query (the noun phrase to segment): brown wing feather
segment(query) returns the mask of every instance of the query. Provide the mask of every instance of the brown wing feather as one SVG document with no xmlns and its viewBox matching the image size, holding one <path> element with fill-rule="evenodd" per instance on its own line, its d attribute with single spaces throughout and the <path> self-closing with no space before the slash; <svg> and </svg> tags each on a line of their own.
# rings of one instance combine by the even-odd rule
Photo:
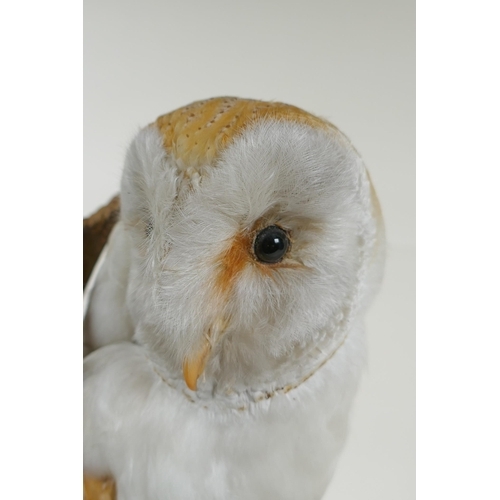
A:
<svg viewBox="0 0 500 500">
<path fill-rule="evenodd" d="M 116 486 L 114 481 L 109 478 L 98 479 L 84 475 L 83 486 L 83 500 L 116 500 Z"/>
<path fill-rule="evenodd" d="M 83 220 L 83 285 L 84 289 L 88 280 L 100 254 L 108 239 L 110 232 L 118 220 L 120 211 L 120 201 L 119 196 L 115 196 L 107 205 L 101 208 L 91 216 Z"/>
</svg>

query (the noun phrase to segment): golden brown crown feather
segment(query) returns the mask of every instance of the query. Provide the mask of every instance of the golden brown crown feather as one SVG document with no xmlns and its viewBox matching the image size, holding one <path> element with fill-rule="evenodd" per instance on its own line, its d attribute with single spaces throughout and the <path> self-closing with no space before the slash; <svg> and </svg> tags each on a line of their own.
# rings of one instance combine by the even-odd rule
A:
<svg viewBox="0 0 500 500">
<path fill-rule="evenodd" d="M 314 128 L 319 128 L 327 130 L 336 128 L 332 124 L 294 106 L 278 102 L 270 102 L 232 97 L 219 97 L 195 102 L 159 117 L 153 125 L 157 126 L 162 136 L 165 148 L 180 164 L 180 168 L 198 167 L 212 164 L 219 154 L 235 136 L 254 122 L 264 118 L 306 124 Z"/>
</svg>

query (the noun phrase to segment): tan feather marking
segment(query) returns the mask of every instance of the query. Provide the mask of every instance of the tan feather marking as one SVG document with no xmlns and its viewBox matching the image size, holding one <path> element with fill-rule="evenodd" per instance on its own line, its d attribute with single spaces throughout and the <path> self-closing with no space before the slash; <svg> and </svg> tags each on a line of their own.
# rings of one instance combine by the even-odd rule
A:
<svg viewBox="0 0 500 500">
<path fill-rule="evenodd" d="M 370 175 L 367 169 L 367 174 L 370 185 L 370 193 L 372 208 L 372 212 L 374 217 L 376 221 L 376 237 L 374 249 L 374 253 L 373 258 L 375 259 L 378 255 L 379 250 L 381 244 L 384 237 L 384 224 L 381 206 Z"/>
<path fill-rule="evenodd" d="M 190 166 L 197 168 L 213 164 L 220 153 L 242 130 L 255 122 L 266 118 L 296 122 L 325 130 L 336 130 L 333 125 L 296 107 L 278 102 L 265 102 L 261 101 L 228 97 L 220 97 L 203 101 L 199 101 L 159 117 L 155 123 L 161 133 L 166 150 L 171 153 L 178 162 L 181 169 Z"/>
<path fill-rule="evenodd" d="M 370 185 L 370 192 L 372 204 L 373 214 L 378 223 L 382 218 L 382 213 L 380 203 L 377 195 L 370 175 L 367 169 L 366 171 L 367 175 Z"/>
<path fill-rule="evenodd" d="M 83 486 L 83 500 L 116 500 L 116 483 L 110 478 L 96 478 L 84 475 Z"/>
<path fill-rule="evenodd" d="M 219 271 L 215 283 L 215 288 L 219 299 L 225 300 L 231 291 L 236 276 L 242 271 L 244 267 L 251 259 L 249 251 L 251 243 L 250 235 L 245 232 L 241 232 L 236 235 L 228 249 L 223 252 L 218 259 Z"/>
</svg>

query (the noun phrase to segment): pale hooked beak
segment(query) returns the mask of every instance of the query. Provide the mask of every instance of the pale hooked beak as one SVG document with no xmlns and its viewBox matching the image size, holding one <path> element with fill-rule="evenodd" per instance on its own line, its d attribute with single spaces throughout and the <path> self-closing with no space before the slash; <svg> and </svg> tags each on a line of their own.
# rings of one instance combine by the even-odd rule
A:
<svg viewBox="0 0 500 500">
<path fill-rule="evenodd" d="M 227 322 L 223 320 L 216 320 L 211 328 L 209 328 L 207 334 L 203 340 L 203 345 L 189 357 L 185 359 L 183 366 L 183 374 L 186 384 L 191 390 L 196 391 L 197 389 L 197 381 L 204 371 L 210 354 L 215 344 L 219 341 L 227 326 Z"/>
</svg>

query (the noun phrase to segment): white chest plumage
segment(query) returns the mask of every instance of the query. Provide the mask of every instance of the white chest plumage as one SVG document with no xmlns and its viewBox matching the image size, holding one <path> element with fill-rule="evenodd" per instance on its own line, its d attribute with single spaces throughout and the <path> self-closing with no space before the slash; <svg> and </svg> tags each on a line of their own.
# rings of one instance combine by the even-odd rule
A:
<svg viewBox="0 0 500 500">
<path fill-rule="evenodd" d="M 187 500 L 200 498 L 218 500 L 240 499 L 285 500 L 320 499 L 330 479 L 346 437 L 348 412 L 361 366 L 359 351 L 361 344 L 359 337 L 357 341 L 347 340 L 332 359 L 300 386 L 286 393 L 281 392 L 270 395 L 258 402 L 249 402 L 244 409 L 228 400 L 228 407 L 214 406 L 194 396 L 190 398 L 166 382 L 148 359 L 142 347 L 129 343 L 118 343 L 100 349 L 85 359 L 85 399 L 84 466 L 87 472 L 98 477 L 111 476 L 116 481 L 119 500 L 151 499 Z M 362 334 L 353 331 L 353 337 Z"/>
<path fill-rule="evenodd" d="M 380 212 L 364 166 L 347 139 L 331 124 L 287 105 L 225 98 L 199 102 L 162 117 L 138 135 L 128 154 L 122 185 L 122 213 L 94 287 L 85 324 L 85 338 L 91 354 L 84 359 L 84 468 L 86 475 L 114 478 L 119 500 L 260 499 L 320 499 L 329 481 L 346 436 L 348 413 L 364 360 L 363 313 L 380 280 L 383 258 L 383 239 Z"/>
</svg>

